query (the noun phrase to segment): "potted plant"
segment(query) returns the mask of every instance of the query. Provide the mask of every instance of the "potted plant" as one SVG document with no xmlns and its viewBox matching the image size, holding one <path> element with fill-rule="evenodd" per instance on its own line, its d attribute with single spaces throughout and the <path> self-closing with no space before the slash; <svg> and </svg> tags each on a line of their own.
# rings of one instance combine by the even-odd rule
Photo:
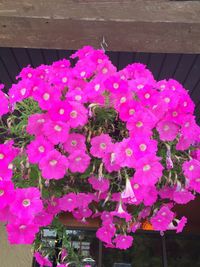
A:
<svg viewBox="0 0 200 267">
<path fill-rule="evenodd" d="M 132 233 L 142 228 L 149 230 L 164 231 L 172 229 L 178 233 L 182 231 L 187 221 L 185 217 L 177 218 L 173 208 L 175 204 L 186 204 L 195 198 L 196 194 L 200 192 L 200 154 L 199 145 L 200 131 L 194 116 L 194 105 L 188 93 L 181 84 L 172 79 L 156 81 L 145 65 L 138 63 L 131 64 L 118 71 L 103 51 L 87 46 L 74 53 L 69 60 L 65 59 L 55 62 L 51 65 L 42 65 L 36 68 L 28 67 L 24 68 L 17 78 L 18 82 L 12 85 L 7 95 L 1 90 L 1 105 L 0 109 L 1 121 L 0 170 L 0 219 L 5 222 L 10 244 L 34 244 L 37 251 L 35 255 L 38 262 L 47 266 L 52 266 L 50 252 L 46 251 L 44 257 L 38 233 L 45 227 L 52 227 L 59 232 L 69 221 L 74 225 L 74 220 L 86 226 L 91 222 L 93 228 L 97 228 L 96 235 L 106 246 L 119 249 L 128 249 L 133 243 Z M 58 266 L 67 266 L 70 260 L 66 255 L 61 257 L 63 251 L 59 251 Z"/>
</svg>

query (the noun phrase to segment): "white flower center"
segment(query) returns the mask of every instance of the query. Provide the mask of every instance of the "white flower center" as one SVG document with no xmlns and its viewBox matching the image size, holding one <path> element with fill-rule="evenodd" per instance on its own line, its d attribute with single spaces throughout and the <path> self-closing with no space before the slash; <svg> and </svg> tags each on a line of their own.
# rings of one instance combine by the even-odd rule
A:
<svg viewBox="0 0 200 267">
<path fill-rule="evenodd" d="M 63 77 L 62 80 L 63 83 L 66 83 L 68 79 L 67 77 Z"/>
<path fill-rule="evenodd" d="M 139 147 L 141 151 L 145 151 L 147 148 L 148 147 L 144 144 L 140 144 Z"/>
<path fill-rule="evenodd" d="M 22 230 L 26 229 L 28 227 L 25 225 L 20 225 L 19 229 Z"/>
<path fill-rule="evenodd" d="M 22 88 L 20 91 L 21 95 L 24 96 L 26 92 L 26 88 Z"/>
<path fill-rule="evenodd" d="M 38 118 L 37 123 L 44 123 L 45 121 L 45 119 L 39 119 Z"/>
<path fill-rule="evenodd" d="M 147 99 L 151 98 L 150 97 L 150 94 L 148 93 L 146 93 L 144 97 Z"/>
<path fill-rule="evenodd" d="M 162 212 L 161 216 L 162 214 L 162 216 L 166 216 L 166 212 Z"/>
<path fill-rule="evenodd" d="M 108 70 L 107 68 L 103 68 L 102 71 L 103 74 L 105 74 L 109 71 Z"/>
<path fill-rule="evenodd" d="M 152 167 L 148 164 L 147 164 L 143 166 L 143 171 L 149 171 L 151 168 Z"/>
<path fill-rule="evenodd" d="M 98 59 L 97 61 L 100 65 L 103 61 L 102 59 Z"/>
<path fill-rule="evenodd" d="M 5 157 L 3 153 L 0 153 L 0 159 L 4 159 L 4 157 Z"/>
<path fill-rule="evenodd" d="M 164 125 L 163 129 L 164 131 L 168 131 L 170 128 L 168 125 Z"/>
<path fill-rule="evenodd" d="M 189 170 L 192 171 L 194 170 L 194 165 L 190 165 Z"/>
<path fill-rule="evenodd" d="M 77 145 L 77 141 L 76 140 L 72 140 L 71 143 L 72 146 L 76 146 Z"/>
<path fill-rule="evenodd" d="M 137 89 L 139 89 L 139 90 L 145 87 L 144 86 L 143 84 L 139 84 L 138 86 L 137 84 Z"/>
<path fill-rule="evenodd" d="M 72 198 L 68 198 L 67 200 L 68 202 L 72 202 L 73 201 Z"/>
<path fill-rule="evenodd" d="M 184 107 L 186 107 L 188 103 L 185 101 L 183 104 Z"/>
<path fill-rule="evenodd" d="M 59 111 L 59 114 L 62 115 L 66 112 L 65 111 L 62 107 Z"/>
<path fill-rule="evenodd" d="M 96 84 L 94 87 L 95 91 L 98 91 L 100 88 L 100 84 Z"/>
<path fill-rule="evenodd" d="M 44 146 L 39 146 L 38 151 L 39 149 L 39 152 L 43 153 L 45 150 Z"/>
<path fill-rule="evenodd" d="M 125 98 L 127 97 L 123 97 L 120 99 L 120 103 L 125 103 L 127 99 Z"/>
<path fill-rule="evenodd" d="M 136 189 L 140 188 L 139 187 L 139 184 L 134 184 L 133 188 Z"/>
<path fill-rule="evenodd" d="M 74 160 L 77 162 L 81 161 L 81 157 L 78 157 Z"/>
<path fill-rule="evenodd" d="M 57 164 L 57 160 L 52 160 L 49 162 L 51 166 L 55 166 Z"/>
<path fill-rule="evenodd" d="M 129 115 L 133 115 L 135 112 L 135 110 L 134 109 L 130 109 L 129 111 Z"/>
<path fill-rule="evenodd" d="M 75 100 L 80 101 L 82 98 L 82 96 L 80 95 L 76 95 L 75 98 Z"/>
<path fill-rule="evenodd" d="M 118 83 L 114 83 L 113 86 L 114 89 L 118 89 L 119 88 L 119 84 Z"/>
<path fill-rule="evenodd" d="M 175 110 L 172 114 L 173 117 L 177 117 L 178 114 Z"/>
<path fill-rule="evenodd" d="M 8 166 L 8 169 L 12 170 L 13 168 L 13 164 L 11 162 Z"/>
<path fill-rule="evenodd" d="M 169 103 L 171 101 L 169 97 L 167 97 L 163 100 L 167 103 Z"/>
<path fill-rule="evenodd" d="M 31 202 L 30 203 L 30 199 L 25 199 L 22 201 L 22 205 L 25 207 L 26 207 L 30 206 Z"/>
<path fill-rule="evenodd" d="M 27 77 L 28 75 L 28 78 L 30 78 L 32 77 L 32 73 L 28 73 Z"/>
<path fill-rule="evenodd" d="M 106 144 L 105 143 L 101 143 L 100 146 L 101 149 L 106 149 Z"/>
<path fill-rule="evenodd" d="M 58 132 L 60 132 L 62 129 L 62 127 L 58 125 L 55 125 L 54 130 Z"/>
<path fill-rule="evenodd" d="M 140 121 L 139 120 L 136 124 L 136 128 L 137 127 L 139 128 L 143 126 L 143 123 Z"/>
<path fill-rule="evenodd" d="M 86 74 L 85 70 L 84 72 L 83 70 L 80 74 L 81 77 L 84 77 Z"/>
<path fill-rule="evenodd" d="M 126 155 L 130 157 L 130 155 L 131 157 L 133 153 L 132 149 L 128 148 L 125 150 Z"/>
<path fill-rule="evenodd" d="M 46 101 L 49 100 L 50 96 L 50 94 L 46 93 L 43 95 L 43 99 Z"/>
<path fill-rule="evenodd" d="M 185 126 L 187 129 L 190 125 L 190 123 L 188 122 L 187 123 L 186 121 Z"/>
<path fill-rule="evenodd" d="M 72 112 L 71 110 L 70 117 L 72 118 L 76 118 L 78 114 L 77 111 L 73 110 Z"/>
<path fill-rule="evenodd" d="M 4 190 L 0 190 L 0 196 L 3 196 L 4 194 Z"/>
</svg>

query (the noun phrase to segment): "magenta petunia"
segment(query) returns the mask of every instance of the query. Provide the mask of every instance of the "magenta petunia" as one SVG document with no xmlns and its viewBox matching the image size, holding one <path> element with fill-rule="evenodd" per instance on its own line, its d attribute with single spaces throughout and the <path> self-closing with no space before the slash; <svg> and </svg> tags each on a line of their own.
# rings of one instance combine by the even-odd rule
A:
<svg viewBox="0 0 200 267">
<path fill-rule="evenodd" d="M 70 154 L 68 158 L 69 162 L 69 168 L 71 172 L 78 172 L 83 173 L 88 167 L 90 163 L 90 157 L 84 152 L 86 151 L 76 150 L 74 152 Z"/>
<path fill-rule="evenodd" d="M 55 180 L 61 179 L 64 177 L 67 172 L 69 165 L 68 159 L 56 150 L 53 150 L 45 156 L 47 157 L 42 158 L 42 159 L 39 163 L 39 167 L 42 173 L 42 176 L 46 179 L 57 179 Z"/>
<path fill-rule="evenodd" d="M 133 237 L 128 235 L 117 235 L 117 237 L 112 241 L 116 244 L 116 248 L 118 248 L 124 250 L 125 250 L 131 247 L 133 242 Z"/>
<path fill-rule="evenodd" d="M 7 225 L 6 227 L 8 235 L 8 239 L 11 245 L 12 244 L 32 244 L 35 239 L 36 235 L 39 231 L 39 227 L 33 222 L 23 218 L 24 219 L 17 220 L 8 224 Z"/>
<path fill-rule="evenodd" d="M 179 126 L 173 122 L 169 121 L 163 121 L 165 120 L 161 121 L 160 121 L 157 125 L 156 129 L 158 130 L 160 137 L 161 140 L 166 141 L 173 141 L 176 137 L 179 131 Z"/>
<path fill-rule="evenodd" d="M 178 225 L 177 226 L 176 233 L 179 233 L 183 231 L 183 229 L 185 226 L 187 222 L 187 218 L 184 216 L 179 220 L 177 220 Z"/>
<path fill-rule="evenodd" d="M 66 141 L 63 145 L 63 146 L 65 150 L 66 151 L 70 153 L 73 153 L 76 149 L 84 151 L 86 150 L 86 143 L 85 145 L 86 140 L 85 136 L 81 134 L 76 133 L 73 133 L 69 134 Z"/>
<path fill-rule="evenodd" d="M 115 229 L 114 225 L 110 224 L 109 225 L 103 226 L 98 229 L 96 233 L 97 238 L 101 240 L 102 242 L 110 244 L 111 242 L 112 244 L 112 239 L 114 236 L 116 231 L 116 227 Z"/>
<path fill-rule="evenodd" d="M 11 205 L 12 201 L 15 199 L 14 184 L 10 181 L 0 181 L 0 210 L 5 208 L 7 206 Z"/>
<path fill-rule="evenodd" d="M 195 159 L 190 159 L 192 160 L 186 161 L 184 162 L 182 168 L 184 172 L 184 174 L 188 179 L 192 179 L 199 178 L 200 168 L 200 161 L 199 161 Z"/>
<path fill-rule="evenodd" d="M 0 112 L 0 117 L 5 114 L 7 114 L 9 111 L 9 103 L 8 96 L 1 91 L 1 88 L 0 89 L 0 97 L 1 101 Z M 1 87 L 1 83 L 0 86 Z"/>
<path fill-rule="evenodd" d="M 166 206 L 162 206 L 164 207 L 161 207 L 151 219 L 150 222 L 152 223 L 153 227 L 154 230 L 163 231 L 167 230 L 174 217 L 174 213 Z"/>
<path fill-rule="evenodd" d="M 107 134 L 101 134 L 101 135 L 93 137 L 91 140 L 91 144 L 90 153 L 95 157 L 99 158 L 103 158 L 105 155 L 106 154 L 112 151 L 112 142 L 111 137 Z"/>
<path fill-rule="evenodd" d="M 19 149 L 13 146 L 14 144 L 15 143 L 11 140 L 3 144 L 0 144 L 0 166 L 5 167 L 9 165 L 19 153 Z"/>
<path fill-rule="evenodd" d="M 78 207 L 78 202 L 77 195 L 74 193 L 69 193 L 63 196 L 63 197 L 59 199 L 59 205 L 61 209 L 61 210 L 66 211 L 72 212 L 74 209 Z"/>
<path fill-rule="evenodd" d="M 174 191 L 173 195 L 173 199 L 176 203 L 181 204 L 186 204 L 191 201 L 195 199 L 195 196 L 189 191 L 183 188 L 182 189 L 178 189 Z"/>
<path fill-rule="evenodd" d="M 126 178 L 126 183 L 125 188 L 121 195 L 122 199 L 128 199 L 128 202 L 129 200 L 132 205 L 135 202 L 137 202 L 137 200 L 134 192 L 129 178 Z"/>
<path fill-rule="evenodd" d="M 200 178 L 193 178 L 195 179 L 191 179 L 189 182 L 189 187 L 193 190 L 194 190 L 199 193 L 200 193 Z"/>
<path fill-rule="evenodd" d="M 40 227 L 42 227 L 50 225 L 52 223 L 54 216 L 53 218 L 53 214 L 48 213 L 44 210 L 42 211 L 36 215 L 33 221 L 34 221 L 34 223 Z"/>
<path fill-rule="evenodd" d="M 51 151 L 55 148 L 54 147 L 53 144 L 48 141 L 47 139 L 42 136 L 40 136 L 35 139 L 36 140 L 31 141 L 31 143 L 27 146 L 26 150 L 28 157 L 30 163 L 37 163 Z"/>
<path fill-rule="evenodd" d="M 24 218 L 31 219 L 38 213 L 42 211 L 43 207 L 43 204 L 41 198 L 41 193 L 39 189 L 35 187 L 30 187 L 26 188 L 17 188 L 15 191 L 15 197 L 10 207 L 10 211 L 16 216 L 20 218 Z"/>
<path fill-rule="evenodd" d="M 35 252 L 34 255 L 35 258 L 37 263 L 40 264 L 41 267 L 52 267 L 53 265 L 51 261 L 50 261 L 46 255 L 45 257 L 39 252 Z"/>
<path fill-rule="evenodd" d="M 44 123 L 43 133 L 47 138 L 47 139 L 55 145 L 56 145 L 59 143 L 63 143 L 67 141 L 68 137 L 69 130 L 69 126 L 68 124 L 61 121 L 53 121 L 49 120 Z"/>
<path fill-rule="evenodd" d="M 164 169 L 159 160 L 160 159 L 155 156 L 153 157 L 144 157 L 137 161 L 135 165 L 136 171 L 134 175 L 134 181 L 140 184 L 149 185 L 153 185 L 161 178 L 163 169 Z"/>
<path fill-rule="evenodd" d="M 29 116 L 28 121 L 28 123 L 26 129 L 27 132 L 32 135 L 42 135 L 43 133 L 42 131 L 44 123 L 48 120 L 48 115 L 46 114 L 41 114 L 37 113 L 39 114 L 34 114 Z"/>
<path fill-rule="evenodd" d="M 109 180 L 105 178 L 101 177 L 98 178 L 93 176 L 89 178 L 88 181 L 92 186 L 93 189 L 101 192 L 104 192 L 108 190 L 110 185 Z"/>
</svg>

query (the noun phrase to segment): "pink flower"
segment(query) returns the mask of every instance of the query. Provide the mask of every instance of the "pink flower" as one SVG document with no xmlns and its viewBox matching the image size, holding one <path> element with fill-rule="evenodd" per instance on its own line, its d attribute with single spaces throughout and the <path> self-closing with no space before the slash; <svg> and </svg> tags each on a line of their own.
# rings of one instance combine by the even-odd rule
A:
<svg viewBox="0 0 200 267">
<path fill-rule="evenodd" d="M 121 202 L 120 202 L 117 209 L 116 210 L 111 212 L 111 214 L 114 218 L 114 216 L 117 217 L 124 219 L 125 219 L 126 222 L 129 222 L 132 218 L 131 214 L 130 214 L 123 209 L 122 204 Z M 105 223 L 104 224 L 105 226 Z"/>
<path fill-rule="evenodd" d="M 197 191 L 196 192 L 200 193 L 200 178 L 194 178 L 195 179 L 191 179 L 189 182 L 189 187 L 193 190 Z"/>
<path fill-rule="evenodd" d="M 11 163 L 18 154 L 19 153 L 19 149 L 14 147 L 13 144 L 15 143 L 11 140 L 6 143 L 2 144 L 0 144 L 0 166 L 4 167 L 8 165 L 10 164 L 8 163 Z"/>
<path fill-rule="evenodd" d="M 32 92 L 33 99 L 37 101 L 41 109 L 46 110 L 50 109 L 55 101 L 59 101 L 59 100 L 61 96 L 61 92 L 58 90 L 54 90 L 56 89 L 52 86 L 47 85 L 47 83 L 43 82 L 42 82 L 38 85 L 38 89 Z"/>
<path fill-rule="evenodd" d="M 116 244 L 116 248 L 118 248 L 124 250 L 125 250 L 131 247 L 133 242 L 133 238 L 132 236 L 124 235 L 117 235 L 117 237 L 112 241 Z"/>
<path fill-rule="evenodd" d="M 0 181 L 11 181 L 12 175 L 13 175 L 12 166 L 13 168 L 12 164 L 7 165 L 5 164 L 1 164 L 0 173 Z"/>
<path fill-rule="evenodd" d="M 160 136 L 160 139 L 164 141 L 173 141 L 176 137 L 179 131 L 179 126 L 173 122 L 169 121 L 162 121 L 158 123 L 156 128 L 157 128 L 158 131 Z"/>
<path fill-rule="evenodd" d="M 101 134 L 101 135 L 94 137 L 91 140 L 91 146 L 90 153 L 95 157 L 99 158 L 103 158 L 107 152 L 108 153 L 111 152 L 112 148 L 112 144 L 111 137 L 107 134 Z"/>
<path fill-rule="evenodd" d="M 92 186 L 93 189 L 98 191 L 103 192 L 107 191 L 109 188 L 109 186 L 110 184 L 108 179 L 102 177 L 98 178 L 97 178 L 93 176 L 89 178 L 88 181 Z"/>
<path fill-rule="evenodd" d="M 24 79 L 20 81 L 16 84 L 13 84 L 11 88 L 9 90 L 9 99 L 11 104 L 15 104 L 13 103 L 19 102 L 26 98 L 30 96 L 32 89 L 33 84 L 30 80 L 26 79 Z"/>
<path fill-rule="evenodd" d="M 114 237 L 116 230 L 116 229 L 113 224 L 108 224 L 110 225 L 103 226 L 98 229 L 96 233 L 97 238 L 101 240 L 102 242 L 110 244 L 112 243 L 112 238 Z"/>
<path fill-rule="evenodd" d="M 35 236 L 39 231 L 39 227 L 33 222 L 23 218 L 24 219 L 17 220 L 8 224 L 7 225 L 6 227 L 8 235 L 8 239 L 11 245 L 12 244 L 32 244 L 35 238 Z"/>
<path fill-rule="evenodd" d="M 1 101 L 0 112 L 0 117 L 5 114 L 9 112 L 9 105 L 8 96 L 1 91 L 1 87 L 0 90 L 0 97 Z"/>
<path fill-rule="evenodd" d="M 134 146 L 133 142 L 130 138 L 126 138 L 128 139 L 124 139 L 120 142 L 115 144 L 115 152 L 117 156 L 115 161 L 119 166 L 124 167 L 134 168 L 135 166 Z"/>
<path fill-rule="evenodd" d="M 135 112 L 134 116 L 129 119 L 127 123 L 127 127 L 130 132 L 134 135 L 145 135 L 147 136 L 151 135 L 151 132 L 155 125 L 157 121 L 156 117 L 151 112 L 146 109 L 142 109 L 139 111 Z"/>
<path fill-rule="evenodd" d="M 36 215 L 34 219 L 34 223 L 40 227 L 42 227 L 50 225 L 52 223 L 54 216 L 53 218 L 53 214 L 48 213 L 44 210 L 42 211 Z"/>
<path fill-rule="evenodd" d="M 77 195 L 74 193 L 70 193 L 63 196 L 63 197 L 59 199 L 59 205 L 61 209 L 61 210 L 66 211 L 72 212 L 74 209 L 78 207 L 78 202 Z"/>
<path fill-rule="evenodd" d="M 69 134 L 66 142 L 65 142 L 63 146 L 65 150 L 66 151 L 70 153 L 73 153 L 75 149 L 81 150 L 84 151 L 86 150 L 85 140 L 86 142 L 86 140 L 84 135 L 76 133 L 73 133 Z"/>
<path fill-rule="evenodd" d="M 128 85 L 127 81 L 123 80 L 117 75 L 113 76 L 108 77 L 108 79 L 104 82 L 106 89 L 110 92 L 114 94 L 117 94 L 123 92 L 123 93 L 127 91 L 128 91 Z"/>
<path fill-rule="evenodd" d="M 176 233 L 178 233 L 182 232 L 184 227 L 185 227 L 186 222 L 187 224 L 187 219 L 184 215 L 179 221 L 178 219 L 178 223 Z"/>
<path fill-rule="evenodd" d="M 131 204 L 135 202 L 137 202 L 137 200 L 135 196 L 134 192 L 132 188 L 131 182 L 130 182 L 129 178 L 126 178 L 126 185 L 124 190 L 121 195 L 122 199 L 126 199 L 128 198 L 131 203 Z"/>
<path fill-rule="evenodd" d="M 199 178 L 200 168 L 200 162 L 198 160 L 194 159 L 193 159 L 189 161 L 185 161 L 183 164 L 182 168 L 184 172 L 184 174 L 188 179 L 192 179 Z"/>
<path fill-rule="evenodd" d="M 42 159 L 39 163 L 39 167 L 42 173 L 42 176 L 46 179 L 54 179 L 59 180 L 57 179 L 62 179 L 65 175 L 69 166 L 68 159 L 56 150 L 53 150 L 45 156 L 47 157 L 42 158 Z"/>
<path fill-rule="evenodd" d="M 34 255 L 35 258 L 38 264 L 40 264 L 41 267 L 45 267 L 49 266 L 47 267 L 52 267 L 52 265 L 53 267 L 52 262 L 51 263 L 46 255 L 46 257 L 42 256 L 43 255 L 39 252 L 35 252 Z"/>
<path fill-rule="evenodd" d="M 26 218 L 31 219 L 38 213 L 42 211 L 43 207 L 42 201 L 41 198 L 41 193 L 38 188 L 34 187 L 31 187 L 27 188 L 17 188 L 15 191 L 15 198 L 10 207 L 10 210 L 12 213 L 20 218 Z"/>
<path fill-rule="evenodd" d="M 150 221 L 151 221 L 152 224 L 154 229 L 160 231 L 164 231 L 168 229 L 168 227 L 172 221 L 174 217 L 174 213 L 166 206 L 162 206 L 158 212 L 152 217 Z"/>
<path fill-rule="evenodd" d="M 155 157 L 144 157 L 142 158 L 136 162 L 136 171 L 134 175 L 134 181 L 137 183 L 147 185 L 154 185 L 162 175 L 163 167 L 159 161 L 159 158 Z"/>
<path fill-rule="evenodd" d="M 195 198 L 195 197 L 192 193 L 187 190 L 183 188 L 181 189 L 176 189 L 178 190 L 174 191 L 173 198 L 174 201 L 179 204 L 186 204 L 192 200 L 196 199 Z"/>
<path fill-rule="evenodd" d="M 71 172 L 77 172 L 84 173 L 85 171 L 88 167 L 90 163 L 90 157 L 83 151 L 79 150 L 75 150 L 74 152 L 70 154 L 68 158 L 69 162 L 69 168 Z"/>
<path fill-rule="evenodd" d="M 7 206 L 11 204 L 15 197 L 14 192 L 14 186 L 12 182 L 10 181 L 0 181 L 0 210 L 4 209 Z"/>
<path fill-rule="evenodd" d="M 42 136 L 39 136 L 28 145 L 26 150 L 29 160 L 30 163 L 37 163 L 44 157 L 52 150 L 54 149 L 54 147 L 52 143 L 51 143 L 46 139 Z"/>
<path fill-rule="evenodd" d="M 43 130 L 44 135 L 48 138 L 49 141 L 56 145 L 59 143 L 63 143 L 67 141 L 69 130 L 69 125 L 66 123 L 59 121 L 52 121 L 48 120 L 44 125 Z"/>
<path fill-rule="evenodd" d="M 46 114 L 32 114 L 34 115 L 30 115 L 28 119 L 28 123 L 26 129 L 27 132 L 32 135 L 41 135 L 43 132 L 42 131 L 44 123 L 47 121 L 48 117 L 48 115 Z"/>
</svg>

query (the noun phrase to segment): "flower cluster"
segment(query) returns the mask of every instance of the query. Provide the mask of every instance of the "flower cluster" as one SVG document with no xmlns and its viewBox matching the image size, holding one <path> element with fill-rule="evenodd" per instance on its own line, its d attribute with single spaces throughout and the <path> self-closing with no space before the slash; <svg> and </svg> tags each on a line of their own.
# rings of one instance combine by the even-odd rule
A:
<svg viewBox="0 0 200 267">
<path fill-rule="evenodd" d="M 3 93 L 3 85 L 0 92 L 2 103 L 0 109 L 1 129 L 7 128 L 6 138 L 2 137 L 0 148 L 0 220 L 7 222 L 8 238 L 12 244 L 31 244 L 42 227 L 51 225 L 61 212 L 69 212 L 78 220 L 87 223 L 87 218 L 100 218 L 101 226 L 95 235 L 108 247 L 126 249 L 132 245 L 133 241 L 132 233 L 141 228 L 146 220 L 153 230 L 164 231 L 171 229 L 181 232 L 187 221 L 185 217 L 177 218 L 174 209 L 175 204 L 185 204 L 194 199 L 196 192 L 200 194 L 200 127 L 195 123 L 194 105 L 188 93 L 179 82 L 173 79 L 156 81 L 151 73 L 143 64 L 137 63 L 129 65 L 118 72 L 103 51 L 86 46 L 71 56 L 71 62 L 65 59 L 55 62 L 51 65 L 42 65 L 34 69 L 29 66 L 23 69 L 17 78 L 19 82 L 11 87 L 7 95 Z M 51 266 L 49 260 L 36 251 L 35 258 L 44 265 Z M 58 266 L 65 266 L 62 261 Z"/>
</svg>

